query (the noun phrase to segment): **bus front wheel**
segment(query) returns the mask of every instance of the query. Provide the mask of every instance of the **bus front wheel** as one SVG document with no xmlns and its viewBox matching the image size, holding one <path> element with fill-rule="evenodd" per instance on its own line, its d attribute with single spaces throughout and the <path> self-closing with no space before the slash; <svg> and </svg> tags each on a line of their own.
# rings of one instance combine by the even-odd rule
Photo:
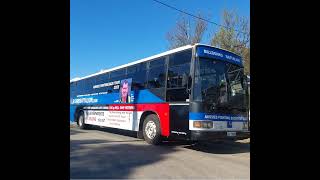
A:
<svg viewBox="0 0 320 180">
<path fill-rule="evenodd" d="M 79 128 L 82 129 L 87 129 L 87 125 L 85 123 L 84 117 L 84 113 L 82 112 L 80 112 L 77 123 Z"/>
<path fill-rule="evenodd" d="M 161 139 L 160 128 L 160 124 L 158 118 L 155 114 L 151 114 L 149 115 L 148 115 L 143 123 L 143 135 L 146 142 L 150 144 L 156 145 L 160 143 Z"/>
</svg>

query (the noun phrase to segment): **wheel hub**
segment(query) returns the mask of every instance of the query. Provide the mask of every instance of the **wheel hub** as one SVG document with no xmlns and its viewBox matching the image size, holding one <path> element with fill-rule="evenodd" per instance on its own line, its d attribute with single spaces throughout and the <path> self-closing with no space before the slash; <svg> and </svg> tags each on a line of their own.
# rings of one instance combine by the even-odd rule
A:
<svg viewBox="0 0 320 180">
<path fill-rule="evenodd" d="M 152 121 L 150 121 L 146 124 L 145 131 L 148 138 L 153 139 L 155 137 L 156 133 L 156 124 Z"/>
</svg>

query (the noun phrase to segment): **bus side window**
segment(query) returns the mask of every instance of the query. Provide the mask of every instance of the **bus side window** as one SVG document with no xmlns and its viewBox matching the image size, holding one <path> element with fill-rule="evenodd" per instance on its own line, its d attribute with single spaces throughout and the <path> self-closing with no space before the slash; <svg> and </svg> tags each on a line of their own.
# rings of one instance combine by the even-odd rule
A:
<svg viewBox="0 0 320 180">
<path fill-rule="evenodd" d="M 130 66 L 127 69 L 127 73 L 126 77 L 127 79 L 132 78 L 132 84 L 131 88 L 132 91 L 136 91 L 140 90 L 145 89 L 145 87 L 147 83 L 146 75 L 147 63 L 145 62 L 143 63 L 141 63 Z"/>
<path fill-rule="evenodd" d="M 153 60 L 150 61 L 149 68 L 147 71 L 147 87 L 149 91 L 161 99 L 165 101 L 165 92 L 166 72 L 166 68 L 167 66 L 166 61 L 166 57 L 163 57 Z"/>
<path fill-rule="evenodd" d="M 84 93 L 84 80 L 79 80 L 81 81 L 78 81 L 77 91 L 77 95 L 80 95 Z"/>
<path fill-rule="evenodd" d="M 133 86 L 135 89 L 136 90 L 141 90 L 145 89 L 147 82 L 146 73 L 148 72 L 145 70 L 141 70 L 131 76 L 132 78 L 132 82 Z"/>
<path fill-rule="evenodd" d="M 93 87 L 96 81 L 96 77 L 91 77 L 88 79 L 87 90 L 87 94 L 91 94 L 95 92 L 94 91 Z"/>
<path fill-rule="evenodd" d="M 111 72 L 110 75 L 110 79 L 114 80 L 119 79 L 121 78 L 119 77 L 125 77 L 126 72 L 126 68 L 121 68 L 123 69 L 116 70 Z"/>
<path fill-rule="evenodd" d="M 72 82 L 70 85 L 70 97 L 74 97 L 76 92 L 76 82 Z"/>
<path fill-rule="evenodd" d="M 192 56 L 192 52 L 191 50 L 187 50 L 187 51 L 180 52 L 170 55 L 169 62 L 168 72 L 167 83 L 167 91 L 166 96 L 167 94 L 166 100 L 170 102 L 177 101 L 181 101 L 185 102 L 189 97 L 189 93 L 187 90 L 188 87 L 191 87 L 191 83 L 190 70 L 190 64 Z"/>
<path fill-rule="evenodd" d="M 148 73 L 148 88 L 161 88 L 165 87 L 165 78 L 166 73 L 165 68 L 166 70 L 165 58 L 159 58 L 161 59 L 157 59 L 150 62 Z"/>
</svg>

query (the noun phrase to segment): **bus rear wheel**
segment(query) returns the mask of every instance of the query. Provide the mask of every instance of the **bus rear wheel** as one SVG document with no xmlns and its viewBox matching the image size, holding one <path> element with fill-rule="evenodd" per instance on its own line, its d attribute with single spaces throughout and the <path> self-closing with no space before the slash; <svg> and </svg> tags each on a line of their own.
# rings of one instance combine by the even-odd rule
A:
<svg viewBox="0 0 320 180">
<path fill-rule="evenodd" d="M 158 118 L 155 114 L 151 114 L 147 116 L 143 123 L 143 136 L 146 142 L 150 144 L 156 145 L 160 143 L 161 142 L 160 125 Z"/>
<path fill-rule="evenodd" d="M 77 123 L 79 128 L 82 129 L 87 129 L 87 125 L 85 123 L 84 117 L 84 113 L 82 112 L 80 112 Z"/>
</svg>

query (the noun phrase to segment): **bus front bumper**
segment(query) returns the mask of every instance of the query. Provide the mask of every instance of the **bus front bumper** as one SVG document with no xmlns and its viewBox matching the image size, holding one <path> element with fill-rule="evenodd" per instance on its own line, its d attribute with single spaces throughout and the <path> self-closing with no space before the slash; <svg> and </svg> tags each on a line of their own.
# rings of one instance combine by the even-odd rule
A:
<svg viewBox="0 0 320 180">
<path fill-rule="evenodd" d="M 214 140 L 229 139 L 238 140 L 245 139 L 250 137 L 250 131 L 198 131 L 191 131 L 191 140 L 195 141 L 210 140 Z M 230 134 L 234 136 L 228 136 L 230 135 Z M 232 132 L 233 133 L 228 133 L 228 132 Z M 235 132 L 235 135 L 234 134 L 234 132 Z"/>
</svg>

